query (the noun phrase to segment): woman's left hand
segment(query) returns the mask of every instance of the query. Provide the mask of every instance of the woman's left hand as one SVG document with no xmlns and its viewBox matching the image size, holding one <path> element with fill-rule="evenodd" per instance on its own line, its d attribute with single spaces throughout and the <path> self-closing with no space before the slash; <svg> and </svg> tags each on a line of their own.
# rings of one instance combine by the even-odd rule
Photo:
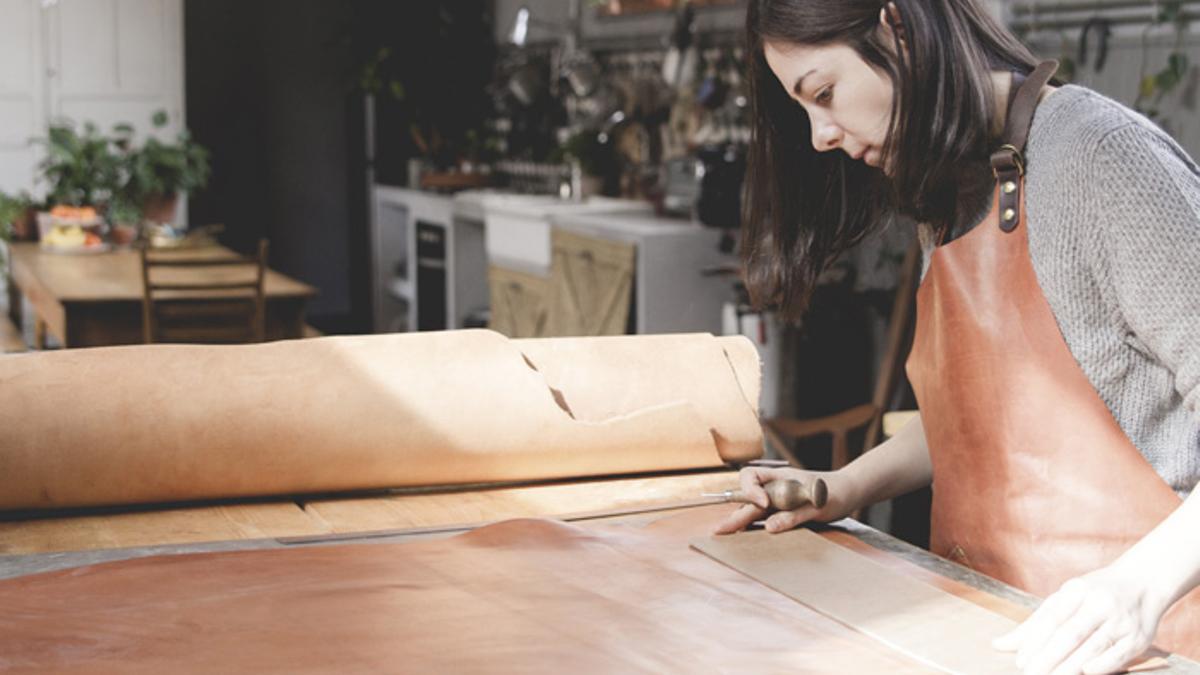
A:
<svg viewBox="0 0 1200 675">
<path fill-rule="evenodd" d="M 1100 675 L 1117 671 L 1149 649 L 1166 608 L 1156 595 L 1146 576 L 1135 574 L 1132 567 L 1119 562 L 1069 581 L 1043 602 L 1033 615 L 1011 632 L 995 640 L 992 646 L 1001 651 L 1016 652 L 1016 664 L 1025 675 Z"/>
</svg>

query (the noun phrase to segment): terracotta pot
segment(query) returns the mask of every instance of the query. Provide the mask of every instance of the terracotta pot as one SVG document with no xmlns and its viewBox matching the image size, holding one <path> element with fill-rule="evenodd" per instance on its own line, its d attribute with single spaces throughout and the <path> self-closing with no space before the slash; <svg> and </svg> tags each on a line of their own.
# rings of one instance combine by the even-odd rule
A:
<svg viewBox="0 0 1200 675">
<path fill-rule="evenodd" d="M 581 195 L 583 198 L 602 195 L 604 186 L 604 181 L 603 177 L 584 174 L 581 179 Z"/>
<path fill-rule="evenodd" d="M 138 229 L 136 226 L 124 224 L 114 224 L 109 234 L 110 242 L 119 246 L 124 246 L 132 244 L 138 238 Z"/>
<path fill-rule="evenodd" d="M 38 238 L 38 229 L 36 223 L 37 208 L 28 208 L 12 222 L 12 231 L 13 239 L 17 241 L 36 241 Z"/>
<path fill-rule="evenodd" d="M 173 223 L 175 219 L 175 214 L 178 201 L 178 193 L 169 195 L 157 195 L 149 197 L 143 203 L 142 210 L 144 220 L 155 223 L 164 224 Z"/>
</svg>

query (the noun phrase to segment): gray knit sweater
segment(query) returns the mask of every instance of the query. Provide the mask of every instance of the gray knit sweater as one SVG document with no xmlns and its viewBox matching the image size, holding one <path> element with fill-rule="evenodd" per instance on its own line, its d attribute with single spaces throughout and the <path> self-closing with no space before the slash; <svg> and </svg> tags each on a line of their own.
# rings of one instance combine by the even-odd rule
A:
<svg viewBox="0 0 1200 675">
<path fill-rule="evenodd" d="M 1026 202 L 1029 244 L 1035 273 L 1070 350 L 1126 434 L 1167 483 L 1183 497 L 1200 481 L 1200 169 L 1170 137 L 1137 113 L 1091 90 L 1069 84 L 1043 100 L 1037 109 L 1028 140 Z"/>
</svg>

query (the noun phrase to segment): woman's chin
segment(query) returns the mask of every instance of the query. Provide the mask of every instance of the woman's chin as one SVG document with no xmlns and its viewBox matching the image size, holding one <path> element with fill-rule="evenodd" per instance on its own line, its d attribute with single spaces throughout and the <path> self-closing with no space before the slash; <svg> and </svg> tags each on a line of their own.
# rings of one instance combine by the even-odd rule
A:
<svg viewBox="0 0 1200 675">
<path fill-rule="evenodd" d="M 880 171 L 889 177 L 894 176 L 894 167 L 892 162 L 885 162 L 878 151 L 873 150 L 864 157 L 864 162 L 869 166 Z"/>
</svg>

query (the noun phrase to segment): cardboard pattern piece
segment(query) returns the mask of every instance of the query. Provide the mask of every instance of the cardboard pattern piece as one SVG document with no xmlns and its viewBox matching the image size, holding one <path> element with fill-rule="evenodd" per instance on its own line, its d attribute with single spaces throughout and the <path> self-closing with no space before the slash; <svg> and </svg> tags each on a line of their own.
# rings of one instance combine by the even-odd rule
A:
<svg viewBox="0 0 1200 675">
<path fill-rule="evenodd" d="M 825 539 L 811 531 L 802 529 L 773 535 L 761 531 L 693 540 L 691 545 L 708 556 L 829 617 L 850 626 L 941 672 L 970 674 L 1017 673 L 1014 655 L 995 651 L 990 640 L 1010 631 L 1018 622 L 887 567 Z"/>
<path fill-rule="evenodd" d="M 511 340 L 491 331 L 472 331 L 328 338 L 242 346 L 159 345 L 62 351 L 11 356 L 0 360 L 0 510 L 127 504 L 400 487 L 524 481 L 709 467 L 751 459 L 762 454 L 757 414 L 760 368 L 753 344 L 743 338 L 689 335 Z"/>
</svg>

